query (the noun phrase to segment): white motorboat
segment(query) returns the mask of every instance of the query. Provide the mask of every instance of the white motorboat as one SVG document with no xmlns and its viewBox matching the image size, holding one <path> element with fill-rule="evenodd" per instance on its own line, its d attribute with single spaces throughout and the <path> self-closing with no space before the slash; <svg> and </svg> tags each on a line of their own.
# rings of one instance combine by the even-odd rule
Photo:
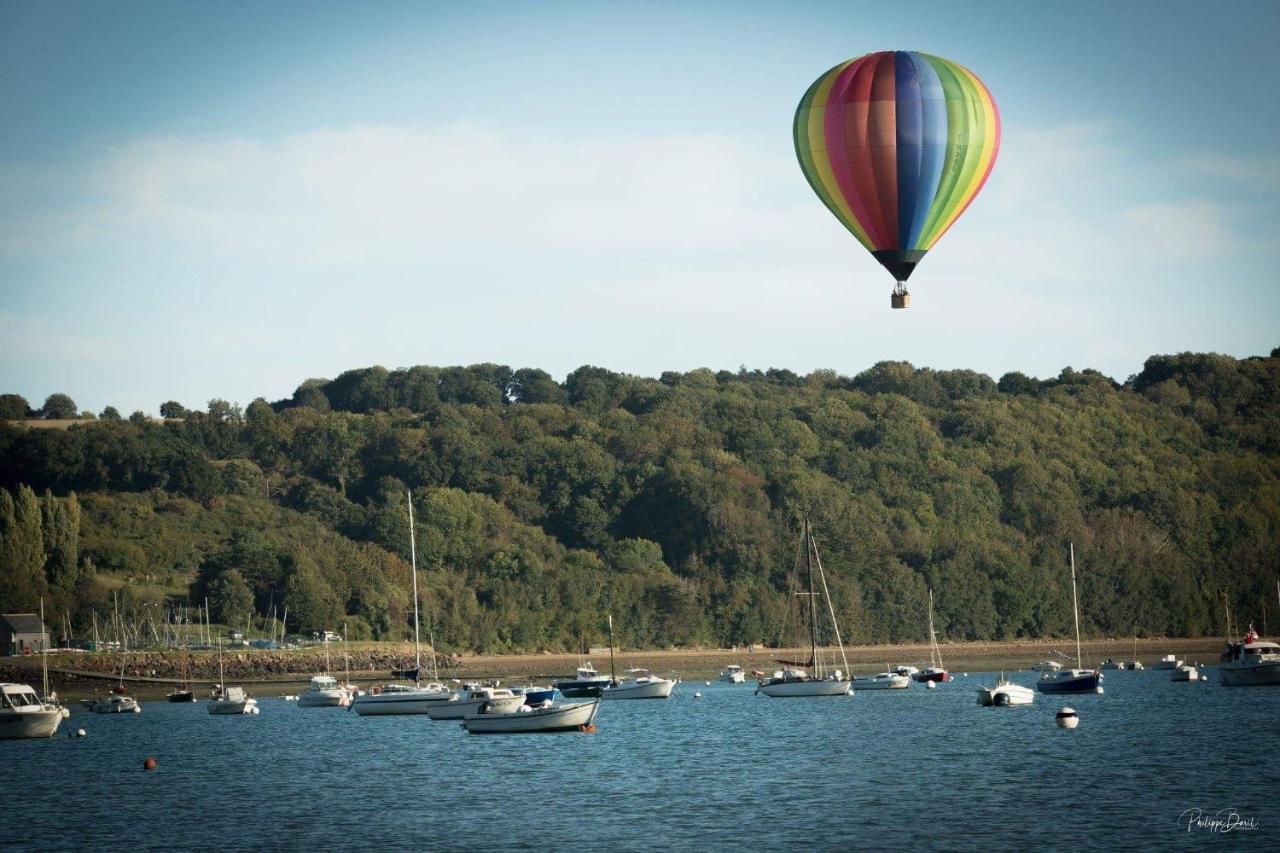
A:
<svg viewBox="0 0 1280 853">
<path fill-rule="evenodd" d="M 33 688 L 25 684 L 13 683 L 0 683 L 0 739 L 9 739 L 51 737 L 56 731 L 64 715 L 62 707 L 42 702 Z"/>
<path fill-rule="evenodd" d="M 334 677 L 324 674 L 313 675 L 307 690 L 299 694 L 297 702 L 299 707 L 349 707 L 351 700 L 350 694 L 338 684 Z"/>
<path fill-rule="evenodd" d="M 1031 705 L 1034 701 L 1035 691 L 1030 688 L 1012 683 L 1002 673 L 1000 678 L 994 686 L 977 688 L 977 704 L 986 707 L 999 707 L 1023 705 Z"/>
<path fill-rule="evenodd" d="M 1062 667 L 1061 663 L 1051 660 L 1044 660 L 1030 667 L 1032 671 L 1043 672 L 1058 672 Z"/>
<path fill-rule="evenodd" d="M 852 690 L 864 690 L 907 689 L 911 685 L 911 676 L 891 671 L 887 671 L 873 675 L 852 678 Z"/>
<path fill-rule="evenodd" d="M 82 704 L 94 713 L 102 714 L 121 713 L 140 713 L 141 709 L 136 700 L 127 696 L 112 695 L 93 700 L 82 700 Z"/>
<path fill-rule="evenodd" d="M 1100 669 L 1105 670 L 1119 670 L 1124 669 L 1124 664 L 1111 658 L 1109 658 L 1101 662 Z"/>
<path fill-rule="evenodd" d="M 1262 641 L 1251 626 L 1243 642 L 1228 644 L 1222 655 L 1219 669 L 1220 683 L 1226 686 L 1255 686 L 1280 684 L 1280 645 L 1273 642 Z"/>
<path fill-rule="evenodd" d="M 824 659 L 818 648 L 817 628 L 820 618 L 824 621 L 829 617 L 832 631 L 845 672 L 848 667 L 823 568 L 807 516 L 803 523 L 801 546 L 804 552 L 806 590 L 800 589 L 800 560 L 798 555 L 793 569 L 790 600 L 794 604 L 788 618 L 794 619 L 798 639 L 806 631 L 810 653 L 807 661 L 778 660 L 786 668 L 773 673 L 772 677 L 760 680 L 756 692 L 775 698 L 834 696 L 848 695 L 851 691 L 851 680 Z M 826 603 L 825 612 L 819 606 L 819 594 Z M 815 586 L 815 569 L 821 592 Z"/>
<path fill-rule="evenodd" d="M 387 684 L 370 692 L 361 694 L 354 699 L 351 706 L 352 710 L 363 716 L 412 714 L 425 714 L 432 707 L 448 702 L 454 701 L 455 694 L 441 684 L 432 683 L 421 685 Z"/>
<path fill-rule="evenodd" d="M 1179 666 L 1183 665 L 1183 660 L 1178 658 L 1173 654 L 1168 654 L 1150 666 L 1154 670 L 1176 670 Z"/>
<path fill-rule="evenodd" d="M 512 713 L 495 713 L 473 714 L 464 717 L 463 725 L 471 734 L 539 733 L 591 731 L 600 700 L 596 700 L 535 709 L 526 708 Z"/>
<path fill-rule="evenodd" d="M 656 676 L 645 669 L 634 668 L 628 671 L 629 677 L 621 680 L 615 685 L 608 686 L 603 689 L 601 698 L 610 700 L 633 699 L 664 699 L 670 696 L 676 684 L 673 679 L 667 679 Z"/>
<path fill-rule="evenodd" d="M 454 699 L 440 702 L 427 709 L 427 714 L 432 720 L 461 719 L 469 715 L 514 713 L 525 705 L 525 697 L 506 688 L 477 687 L 459 691 Z"/>
<path fill-rule="evenodd" d="M 554 686 L 563 696 L 571 698 L 592 697 L 599 697 L 605 687 L 611 683 L 611 678 L 602 675 L 593 667 L 590 661 L 587 661 L 577 668 L 575 679 L 567 679 L 555 682 Z"/>
<path fill-rule="evenodd" d="M 1171 672 L 1170 680 L 1174 682 L 1192 682 L 1199 681 L 1200 677 L 1198 671 L 1194 665 L 1182 664 Z"/>
<path fill-rule="evenodd" d="M 1125 669 L 1131 671 L 1141 671 L 1145 669 L 1143 665 L 1140 661 L 1135 660 L 1125 663 Z"/>
<path fill-rule="evenodd" d="M 730 664 L 719 674 L 719 681 L 729 683 L 737 684 L 744 683 L 745 679 L 745 672 L 741 666 L 734 664 Z"/>
<path fill-rule="evenodd" d="M 255 699 L 247 694 L 243 687 L 237 686 L 229 686 L 220 692 L 217 698 L 211 699 L 207 704 L 208 713 L 214 715 L 256 715 L 260 712 Z"/>
</svg>

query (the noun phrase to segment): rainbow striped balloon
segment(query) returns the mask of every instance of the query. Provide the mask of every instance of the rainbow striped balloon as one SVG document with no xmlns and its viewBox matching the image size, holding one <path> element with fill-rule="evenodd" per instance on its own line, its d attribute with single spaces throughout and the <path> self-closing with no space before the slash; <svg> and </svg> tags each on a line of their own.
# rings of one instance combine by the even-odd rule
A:
<svg viewBox="0 0 1280 853">
<path fill-rule="evenodd" d="M 972 72 L 944 58 L 912 51 L 884 51 L 843 62 L 826 72 L 811 85 L 797 108 L 794 125 L 794 141 L 801 168 L 817 195 L 840 221 L 898 281 L 900 290 L 920 260 L 966 209 L 989 177 L 999 149 L 1000 121 L 997 107 L 985 85 Z"/>
</svg>

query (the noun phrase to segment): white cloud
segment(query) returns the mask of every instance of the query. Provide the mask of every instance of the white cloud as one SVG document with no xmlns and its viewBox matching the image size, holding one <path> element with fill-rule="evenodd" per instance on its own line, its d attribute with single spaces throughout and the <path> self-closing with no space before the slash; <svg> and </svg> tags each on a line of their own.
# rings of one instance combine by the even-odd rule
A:
<svg viewBox="0 0 1280 853">
<path fill-rule="evenodd" d="M 1120 217 L 1130 225 L 1134 245 L 1141 247 L 1144 253 L 1170 261 L 1201 261 L 1224 256 L 1237 249 L 1237 243 L 1226 221 L 1226 213 L 1220 206 L 1204 200 L 1194 200 L 1177 204 L 1151 204 L 1136 206 L 1123 211 Z"/>
<path fill-rule="evenodd" d="M 1214 152 L 1200 151 L 1177 158 L 1176 166 L 1183 173 L 1194 176 L 1227 181 L 1259 190 L 1274 192 L 1280 191 L 1280 158 L 1273 156 L 1258 158 L 1232 156 Z"/>
<path fill-rule="evenodd" d="M 784 232 L 785 212 L 761 201 L 764 195 L 795 167 L 750 152 L 731 138 L 708 135 L 646 139 L 635 142 L 527 140 L 488 127 L 457 125 L 431 131 L 377 126 L 307 132 L 271 141 L 241 139 L 197 140 L 172 137 L 139 141 L 115 153 L 100 168 L 95 221 L 106 230 L 191 246 L 222 257 L 264 258 L 276 263 L 320 265 L 567 250 L 587 254 L 718 251 L 754 245 Z"/>
</svg>

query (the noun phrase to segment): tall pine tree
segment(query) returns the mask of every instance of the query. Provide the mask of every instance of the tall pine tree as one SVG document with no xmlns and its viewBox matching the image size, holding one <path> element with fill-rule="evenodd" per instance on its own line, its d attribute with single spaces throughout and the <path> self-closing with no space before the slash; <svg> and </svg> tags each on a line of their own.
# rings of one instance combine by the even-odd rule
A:
<svg viewBox="0 0 1280 853">
<path fill-rule="evenodd" d="M 0 489 L 0 607 L 7 611 L 35 611 L 39 606 L 39 599 L 48 591 L 44 572 L 45 556 L 40 503 L 33 491 L 25 485 L 18 485 L 16 496 L 11 496 L 7 491 Z"/>
</svg>

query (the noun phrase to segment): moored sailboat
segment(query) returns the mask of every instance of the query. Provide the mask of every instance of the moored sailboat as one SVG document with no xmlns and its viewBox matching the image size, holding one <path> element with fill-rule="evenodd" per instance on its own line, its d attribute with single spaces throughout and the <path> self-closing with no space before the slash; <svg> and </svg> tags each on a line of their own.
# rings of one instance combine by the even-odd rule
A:
<svg viewBox="0 0 1280 853">
<path fill-rule="evenodd" d="M 929 593 L 928 626 L 930 641 L 930 666 L 925 669 L 911 674 L 911 678 L 918 682 L 945 682 L 951 680 L 951 677 L 943 665 L 940 650 L 937 641 L 937 633 L 934 627 L 933 614 L 933 594 L 930 588 Z"/>
<path fill-rule="evenodd" d="M 810 652 L 808 661 L 777 660 L 787 668 L 774 672 L 771 677 L 760 681 L 756 692 L 774 698 L 848 695 L 851 691 L 851 679 L 845 676 L 848 666 L 821 562 L 807 516 L 803 523 L 802 545 L 806 570 L 806 591 L 798 590 L 799 559 L 795 567 L 792 597 L 796 604 L 797 629 L 802 620 L 807 626 Z M 814 583 L 815 567 L 830 618 L 835 639 L 839 649 L 844 671 L 827 665 L 820 654 L 817 643 L 818 621 L 817 593 Z M 806 604 L 800 606 L 801 598 Z M 803 620 L 806 610 L 808 618 Z"/>
<path fill-rule="evenodd" d="M 415 663 L 412 669 L 393 671 L 393 677 L 412 678 L 414 685 L 395 684 L 385 685 L 375 691 L 357 695 L 350 707 L 362 716 L 425 714 L 431 707 L 454 699 L 454 694 L 437 681 L 423 686 L 419 680 L 422 668 L 420 640 L 419 605 L 416 565 L 416 543 L 411 492 L 407 492 L 414 614 Z M 432 642 L 432 658 L 434 675 L 434 642 Z"/>
<path fill-rule="evenodd" d="M 1101 684 L 1103 677 L 1099 670 L 1063 669 L 1058 671 L 1045 673 L 1037 683 L 1037 688 L 1040 692 L 1053 694 L 1070 693 L 1102 692 Z M 1078 601 L 1074 560 L 1074 546 L 1070 543 L 1070 559 L 1073 601 L 1073 612 L 1076 640 L 1076 656 L 1075 661 L 1078 666 L 1082 661 L 1081 645 L 1079 632 Z"/>
</svg>

